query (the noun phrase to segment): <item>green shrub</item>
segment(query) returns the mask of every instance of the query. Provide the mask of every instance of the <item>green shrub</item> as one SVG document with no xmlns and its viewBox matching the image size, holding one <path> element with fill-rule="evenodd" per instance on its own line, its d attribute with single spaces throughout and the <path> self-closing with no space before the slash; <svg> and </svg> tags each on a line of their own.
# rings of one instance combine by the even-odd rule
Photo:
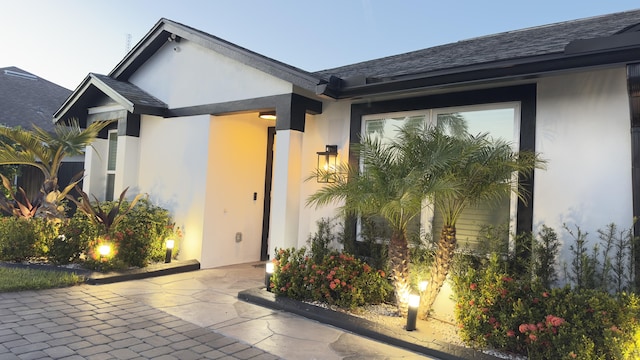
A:
<svg viewBox="0 0 640 360">
<path fill-rule="evenodd" d="M 272 277 L 270 286 L 273 292 L 277 295 L 305 301 L 318 301 L 345 308 L 352 308 L 363 305 L 383 302 L 391 292 L 391 287 L 383 271 L 374 269 L 351 255 L 334 251 L 326 255 L 320 263 L 316 263 L 310 256 L 305 254 L 305 248 L 299 249 L 281 249 L 276 252 L 274 273 Z"/>
<path fill-rule="evenodd" d="M 87 248 L 86 257 L 83 264 L 83 267 L 101 272 L 105 272 L 124 269 L 128 267 L 122 260 L 118 258 L 118 242 L 109 236 L 101 236 L 90 241 Z M 99 250 L 102 245 L 109 245 L 111 249 L 110 253 L 105 256 L 99 255 Z"/>
<path fill-rule="evenodd" d="M 291 248 L 289 249 L 276 249 L 276 254 L 273 260 L 274 266 L 274 271 L 272 275 L 270 287 L 273 293 L 294 299 L 301 300 L 307 300 L 311 298 L 304 279 L 307 275 L 311 266 L 310 258 L 306 254 L 306 248 L 297 249 Z"/>
<path fill-rule="evenodd" d="M 314 262 L 319 262 L 331 251 L 330 246 L 332 242 L 336 241 L 337 237 L 333 232 L 335 225 L 329 218 L 322 218 L 316 222 L 317 230 L 315 234 L 310 235 L 307 241 L 310 248 L 311 257 L 313 258 Z"/>
<path fill-rule="evenodd" d="M 456 294 L 456 318 L 460 327 L 460 336 L 465 342 L 478 347 L 488 347 L 526 355 L 531 359 L 635 359 L 638 354 L 639 326 L 637 322 L 640 306 L 640 300 L 634 295 L 613 296 L 606 292 L 590 289 L 573 289 L 569 287 L 547 290 L 537 282 L 524 281 L 510 276 L 508 272 L 509 263 L 493 253 L 486 261 L 470 258 L 465 259 L 467 271 L 454 272 L 454 290 Z"/>
<path fill-rule="evenodd" d="M 23 261 L 30 258 L 41 257 L 47 253 L 48 249 L 48 243 L 55 234 L 56 230 L 53 224 L 44 219 L 38 218 L 25 219 L 11 216 L 0 218 L 0 259 L 7 261 Z"/>
<path fill-rule="evenodd" d="M 62 223 L 59 229 L 59 235 L 54 237 L 50 245 L 48 256 L 50 261 L 55 264 L 66 264 L 79 261 L 82 255 L 87 252 L 90 241 L 96 238 L 98 233 L 97 229 L 94 224 L 89 221 L 86 214 L 77 211 L 73 216 Z"/>
<path fill-rule="evenodd" d="M 62 225 L 59 233 L 65 237 L 58 237 L 53 240 L 50 255 L 52 261 L 61 264 L 78 260 L 83 252 L 86 256 L 85 266 L 91 269 L 104 271 L 128 267 L 144 267 L 150 263 L 163 261 L 165 257 L 165 241 L 169 238 L 176 240 L 173 256 L 177 255 L 181 232 L 175 228 L 168 210 L 154 205 L 146 198 L 140 198 L 131 209 L 129 201 L 115 202 L 103 202 L 99 204 L 101 213 L 108 214 L 116 205 L 120 214 L 116 227 L 109 227 L 109 233 L 105 234 L 103 227 L 90 218 L 86 212 L 77 211 L 74 216 Z M 106 258 L 99 255 L 97 249 L 102 244 L 112 244 L 112 254 Z"/>
<path fill-rule="evenodd" d="M 142 267 L 146 266 L 150 263 L 164 260 L 166 254 L 165 247 L 165 243 L 168 238 L 176 239 L 176 243 L 173 252 L 173 256 L 177 256 L 180 237 L 179 231 L 175 228 L 168 210 L 162 208 L 152 204 L 148 199 L 142 198 L 137 203 L 127 214 L 121 222 L 116 226 L 114 235 L 119 241 L 118 259 L 130 266 Z M 127 208 L 128 204 L 124 202 L 122 208 Z"/>
</svg>

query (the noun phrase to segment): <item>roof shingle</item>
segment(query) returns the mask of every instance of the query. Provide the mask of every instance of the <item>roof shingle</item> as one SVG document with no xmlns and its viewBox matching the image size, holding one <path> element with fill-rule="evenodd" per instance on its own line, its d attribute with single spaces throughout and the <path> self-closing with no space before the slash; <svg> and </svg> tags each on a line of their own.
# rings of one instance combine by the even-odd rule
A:
<svg viewBox="0 0 640 360">
<path fill-rule="evenodd" d="M 464 40 L 458 42 L 387 57 L 320 71 L 314 74 L 323 77 L 335 76 L 343 79 L 359 76 L 365 76 L 369 78 L 392 79 L 396 77 L 494 62 L 561 53 L 569 43 L 576 40 L 600 38 L 617 34 L 640 23 L 640 9 L 618 13 L 564 22 Z"/>
<path fill-rule="evenodd" d="M 25 71 L 17 67 L 0 68 L 0 124 L 12 127 L 21 126 L 29 129 L 36 125 L 48 131 L 53 130 L 53 114 L 71 93 L 70 90 Z"/>
</svg>

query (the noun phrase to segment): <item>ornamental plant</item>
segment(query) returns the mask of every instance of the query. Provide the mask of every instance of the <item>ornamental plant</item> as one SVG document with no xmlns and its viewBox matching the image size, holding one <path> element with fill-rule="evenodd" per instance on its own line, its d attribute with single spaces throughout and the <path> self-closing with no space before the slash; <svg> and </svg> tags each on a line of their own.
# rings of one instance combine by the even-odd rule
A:
<svg viewBox="0 0 640 360">
<path fill-rule="evenodd" d="M 0 260 L 9 261 L 23 261 L 30 258 L 37 258 L 45 256 L 48 251 L 48 240 L 54 237 L 57 230 L 54 224 L 42 218 L 35 218 L 27 219 L 23 217 L 16 217 L 12 216 L 0 218 Z"/>
<path fill-rule="evenodd" d="M 141 198 L 126 214 L 114 229 L 114 235 L 120 236 L 118 258 L 130 266 L 143 267 L 150 263 L 163 261 L 166 255 L 165 243 L 168 238 L 175 240 L 173 253 L 174 258 L 178 253 L 178 246 L 182 237 L 180 229 L 176 227 L 168 210 L 155 205 L 145 198 Z M 120 209 L 129 209 L 129 204 L 126 200 L 121 204 Z"/>
<path fill-rule="evenodd" d="M 98 229 L 100 234 L 110 234 L 112 228 L 116 226 L 135 205 L 143 194 L 139 194 L 130 202 L 125 203 L 129 206 L 122 207 L 128 187 L 124 189 L 120 195 L 118 202 L 106 202 L 101 204 L 99 200 L 94 196 L 95 202 L 91 202 L 88 195 L 76 185 L 75 189 L 80 195 L 80 199 L 76 199 L 75 197 L 68 195 L 67 199 L 71 200 L 77 207 L 78 210 L 86 214 L 88 219 L 94 223 Z"/>
<path fill-rule="evenodd" d="M 116 202 L 99 202 L 85 206 L 87 211 L 76 211 L 73 217 L 63 222 L 60 228 L 59 235 L 52 240 L 49 255 L 50 261 L 60 264 L 78 261 L 84 256 L 84 263 L 86 267 L 103 271 L 127 267 L 144 267 L 151 263 L 165 260 L 165 242 L 168 238 L 175 240 L 174 257 L 178 255 L 178 246 L 182 237 L 182 231 L 176 227 L 168 210 L 152 204 L 147 198 L 137 198 L 130 202 L 122 197 Z M 98 247 L 106 244 L 111 245 L 112 251 L 109 256 L 99 256 Z"/>
<path fill-rule="evenodd" d="M 293 299 L 308 301 L 317 301 L 345 308 L 353 308 L 367 304 L 372 304 L 384 302 L 392 291 L 392 287 L 388 280 L 384 271 L 375 269 L 349 254 L 333 251 L 324 256 L 320 262 L 314 261 L 312 256 L 306 253 L 306 248 L 294 249 L 277 249 L 274 261 L 275 270 L 271 280 L 270 288 L 278 296 L 286 296 Z"/>
<path fill-rule="evenodd" d="M 569 287 L 546 290 L 539 282 L 516 277 L 508 272 L 510 262 L 494 254 L 485 261 L 470 257 L 460 261 L 454 277 L 454 290 L 457 298 L 456 313 L 461 338 L 469 344 L 478 347 L 487 347 L 527 355 L 530 360 L 545 359 L 639 359 L 640 327 L 637 320 L 640 314 L 638 296 L 625 294 L 612 295 L 606 292 L 592 289 L 573 289 Z"/>
<path fill-rule="evenodd" d="M 80 211 L 76 211 L 74 215 L 61 223 L 58 231 L 58 235 L 54 237 L 50 243 L 48 257 L 52 263 L 62 265 L 81 261 L 82 256 L 86 253 L 90 242 L 98 236 L 98 230 L 93 223 L 91 223 L 86 214 Z"/>
</svg>

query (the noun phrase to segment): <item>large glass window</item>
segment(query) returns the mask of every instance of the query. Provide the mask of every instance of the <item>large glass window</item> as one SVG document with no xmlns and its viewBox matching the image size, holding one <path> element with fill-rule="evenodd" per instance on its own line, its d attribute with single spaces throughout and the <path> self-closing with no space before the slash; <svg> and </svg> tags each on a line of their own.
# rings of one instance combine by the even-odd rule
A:
<svg viewBox="0 0 640 360">
<path fill-rule="evenodd" d="M 489 133 L 492 138 L 500 138 L 513 144 L 514 150 L 519 148 L 518 142 L 519 134 L 520 112 L 518 103 L 495 104 L 455 108 L 431 109 L 409 112 L 369 115 L 363 117 L 363 136 L 373 136 L 380 137 L 383 142 L 390 141 L 398 135 L 398 129 L 407 124 L 413 122 L 431 126 L 441 126 L 448 134 L 455 135 L 465 132 L 475 135 L 482 133 Z M 477 249 L 480 244 L 478 235 L 484 226 L 507 226 L 513 230 L 514 226 L 517 199 L 514 195 L 494 202 L 481 204 L 473 207 L 469 207 L 463 212 L 456 225 L 458 242 L 460 247 L 472 250 Z M 439 238 L 443 223 L 442 216 L 426 203 L 419 224 L 421 233 L 431 235 L 435 239 Z M 505 240 L 510 232 L 505 229 Z"/>
</svg>

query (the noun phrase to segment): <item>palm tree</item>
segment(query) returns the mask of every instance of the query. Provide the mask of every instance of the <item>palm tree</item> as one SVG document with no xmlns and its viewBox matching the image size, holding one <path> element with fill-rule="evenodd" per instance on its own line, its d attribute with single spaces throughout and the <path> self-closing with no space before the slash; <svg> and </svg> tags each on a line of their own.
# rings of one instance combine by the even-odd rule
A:
<svg viewBox="0 0 640 360">
<path fill-rule="evenodd" d="M 441 132 L 434 129 L 421 129 L 415 126 L 406 126 L 400 130 L 400 136 L 389 144 L 385 144 L 375 135 L 364 138 L 356 149 L 359 153 L 363 170 L 358 167 L 342 164 L 337 174 L 333 176 L 333 181 L 307 198 L 307 205 L 323 206 L 332 202 L 342 202 L 340 209 L 345 215 L 358 216 L 378 216 L 385 220 L 391 231 L 391 236 L 388 246 L 389 267 L 394 287 L 396 302 L 401 315 L 406 315 L 408 307 L 408 296 L 410 292 L 409 273 L 409 251 L 407 237 L 408 224 L 421 213 L 425 196 L 441 189 L 444 184 L 428 174 L 442 172 L 449 160 L 456 157 Z M 331 176 L 319 170 L 308 178 Z M 429 140 L 428 146 L 416 147 L 415 141 Z M 422 166 L 416 167 L 418 158 Z"/>
<path fill-rule="evenodd" d="M 39 197 L 33 203 L 43 207 L 48 211 L 55 213 L 58 209 L 58 204 L 80 179 L 75 180 L 60 193 L 58 186 L 58 172 L 65 157 L 83 154 L 86 147 L 94 141 L 100 131 L 110 124 L 110 121 L 101 121 L 92 123 L 85 129 L 81 128 L 76 119 L 70 121 L 68 125 L 59 124 L 54 127 L 54 131 L 50 133 L 36 126 L 31 131 L 19 128 L 0 127 L 0 135 L 7 141 L 0 143 L 0 165 L 27 165 L 36 167 L 42 171 L 44 178 Z"/>
<path fill-rule="evenodd" d="M 431 266 L 430 279 L 427 289 L 421 297 L 420 318 L 426 318 L 448 274 L 457 244 L 456 231 L 456 224 L 465 208 L 483 203 L 496 201 L 513 192 L 524 202 L 528 199 L 522 181 L 518 181 L 518 174 L 522 180 L 531 175 L 534 169 L 544 167 L 544 162 L 537 154 L 528 151 L 514 152 L 511 144 L 500 139 L 494 140 L 484 133 L 476 136 L 467 134 L 463 136 L 450 137 L 451 142 L 458 152 L 458 156 L 445 171 L 437 176 L 441 181 L 447 181 L 451 186 L 448 191 L 437 193 L 433 199 L 435 210 L 441 212 L 443 219 L 443 225 L 437 245 L 435 258 Z"/>
</svg>

